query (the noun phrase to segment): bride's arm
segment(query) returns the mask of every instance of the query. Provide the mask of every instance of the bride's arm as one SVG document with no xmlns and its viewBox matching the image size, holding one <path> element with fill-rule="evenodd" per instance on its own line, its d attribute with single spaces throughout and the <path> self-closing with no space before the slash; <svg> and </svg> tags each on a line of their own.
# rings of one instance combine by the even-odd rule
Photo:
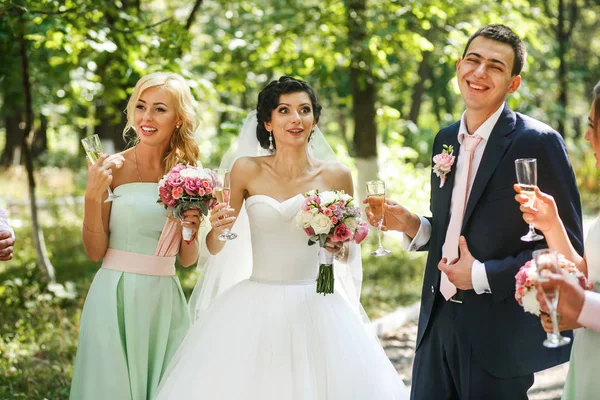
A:
<svg viewBox="0 0 600 400">
<path fill-rule="evenodd" d="M 225 229 L 231 229 L 238 215 L 244 200 L 248 178 L 256 173 L 256 164 L 249 158 L 241 158 L 235 161 L 230 173 L 230 196 L 229 207 L 225 204 L 218 204 L 212 211 L 209 221 L 211 225 L 211 229 L 206 236 L 206 245 L 210 253 L 214 255 L 220 252 L 224 246 L 225 242 L 218 239 L 218 237 Z"/>
</svg>

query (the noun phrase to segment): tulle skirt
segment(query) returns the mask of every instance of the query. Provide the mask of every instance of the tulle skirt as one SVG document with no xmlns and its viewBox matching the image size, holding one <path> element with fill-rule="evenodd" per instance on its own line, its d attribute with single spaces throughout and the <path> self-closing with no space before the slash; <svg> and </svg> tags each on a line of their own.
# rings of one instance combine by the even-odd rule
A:
<svg viewBox="0 0 600 400">
<path fill-rule="evenodd" d="M 337 293 L 325 296 L 316 294 L 314 282 L 290 284 L 273 284 L 247 280 L 241 282 L 218 297 L 203 319 L 194 324 L 169 365 L 160 385 L 157 400 L 175 399 L 248 400 L 361 400 L 409 399 L 408 392 L 375 336 L 368 332 L 356 311 Z"/>
</svg>

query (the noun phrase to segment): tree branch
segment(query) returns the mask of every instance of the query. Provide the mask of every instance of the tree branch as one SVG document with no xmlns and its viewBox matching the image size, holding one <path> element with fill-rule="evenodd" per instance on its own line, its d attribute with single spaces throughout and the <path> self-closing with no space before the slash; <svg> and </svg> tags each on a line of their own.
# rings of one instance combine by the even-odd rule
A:
<svg viewBox="0 0 600 400">
<path fill-rule="evenodd" d="M 102 25 L 106 26 L 113 30 L 117 32 L 124 33 L 130 33 L 137 32 L 150 29 L 162 24 L 163 24 L 173 19 L 171 18 L 173 17 L 168 17 L 156 23 L 155 23 L 143 26 L 133 29 L 120 29 L 109 23 L 103 24 Z"/>
<path fill-rule="evenodd" d="M 202 4 L 203 0 L 196 0 L 196 1 L 192 9 L 185 25 L 186 30 L 190 31 L 189 30 L 193 24 L 195 20 L 196 14 L 198 10 Z"/>
</svg>

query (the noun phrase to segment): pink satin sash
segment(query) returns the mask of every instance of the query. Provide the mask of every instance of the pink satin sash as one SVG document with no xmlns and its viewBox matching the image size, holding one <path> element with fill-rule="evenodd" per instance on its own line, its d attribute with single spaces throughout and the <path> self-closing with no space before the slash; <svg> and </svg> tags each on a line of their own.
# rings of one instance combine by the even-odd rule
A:
<svg viewBox="0 0 600 400">
<path fill-rule="evenodd" d="M 171 276 L 175 275 L 175 256 L 162 257 L 153 255 L 149 255 L 124 251 L 111 248 L 108 248 L 102 264 L 102 268 L 136 274 L 158 276 Z"/>
<path fill-rule="evenodd" d="M 179 220 L 169 217 L 166 221 L 159 239 L 155 253 L 156 256 L 165 257 L 169 257 L 177 255 L 180 248 L 182 236 L 181 232 L 182 228 Z"/>
</svg>

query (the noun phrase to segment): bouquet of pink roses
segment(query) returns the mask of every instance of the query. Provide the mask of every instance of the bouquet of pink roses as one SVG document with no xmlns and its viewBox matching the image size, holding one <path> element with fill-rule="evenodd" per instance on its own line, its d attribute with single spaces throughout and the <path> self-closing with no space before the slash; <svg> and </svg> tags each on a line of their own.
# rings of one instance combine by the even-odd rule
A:
<svg viewBox="0 0 600 400">
<path fill-rule="evenodd" d="M 539 303 L 536 297 L 537 292 L 535 285 L 539 277 L 537 269 L 534 260 L 530 260 L 523 265 L 515 276 L 516 282 L 516 287 L 515 298 L 525 311 L 533 314 L 539 317 L 540 313 Z M 576 282 L 584 289 L 591 289 L 594 285 L 587 280 L 586 276 L 576 267 L 574 263 L 568 260 L 561 254 L 558 255 L 560 269 L 564 271 Z"/>
<path fill-rule="evenodd" d="M 351 196 L 342 191 L 333 190 L 320 192 L 317 189 L 306 193 L 304 202 L 296 217 L 296 222 L 309 236 L 309 246 L 319 242 L 321 248 L 319 257 L 321 261 L 317 281 L 317 293 L 329 294 L 334 292 L 333 254 L 323 249 L 329 236 L 333 242 L 345 243 L 352 241 L 358 244 L 362 242 L 368 233 L 368 225 L 365 221 L 361 221 L 362 212 Z"/>
<path fill-rule="evenodd" d="M 177 164 L 173 169 L 160 180 L 158 184 L 159 198 L 157 203 L 164 205 L 165 208 L 171 211 L 174 217 L 183 219 L 182 213 L 187 210 L 195 208 L 200 210 L 202 215 L 206 216 L 211 209 L 218 203 L 214 195 L 214 188 L 221 185 L 214 174 L 210 169 L 183 164 Z M 191 229 L 184 227 L 182 232 L 184 240 L 190 240 L 192 233 Z"/>
</svg>

